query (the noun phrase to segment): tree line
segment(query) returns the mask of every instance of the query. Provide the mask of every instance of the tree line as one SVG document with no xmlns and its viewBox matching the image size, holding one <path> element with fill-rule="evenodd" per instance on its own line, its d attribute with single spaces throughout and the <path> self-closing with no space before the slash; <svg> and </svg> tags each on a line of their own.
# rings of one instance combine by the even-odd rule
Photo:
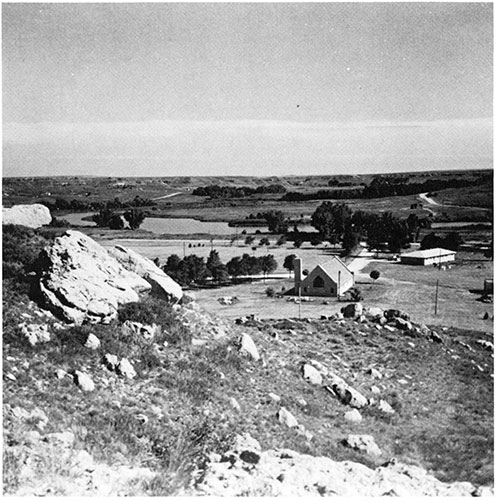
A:
<svg viewBox="0 0 500 502">
<path fill-rule="evenodd" d="M 218 283 L 222 283 L 228 280 L 230 276 L 234 277 L 263 274 L 266 275 L 277 269 L 277 263 L 273 255 L 268 255 L 257 257 L 244 254 L 238 257 L 233 257 L 225 265 L 221 260 L 217 251 L 212 249 L 206 261 L 203 257 L 192 254 L 181 259 L 178 255 L 174 254 L 169 256 L 162 268 L 164 272 L 181 285 L 186 286 L 193 284 L 202 284 L 207 283 L 209 279 L 213 282 Z M 159 265 L 158 259 L 156 262 Z"/>
<path fill-rule="evenodd" d="M 492 182 L 492 174 L 486 173 L 474 180 L 453 178 L 451 179 L 428 179 L 423 182 L 408 183 L 406 179 L 395 178 L 384 176 L 377 176 L 372 180 L 370 184 L 362 188 L 342 190 L 338 189 L 326 190 L 325 189 L 312 192 L 288 192 L 280 199 L 283 201 L 297 201 L 329 199 L 364 199 L 411 195 L 420 193 L 437 191 L 449 188 L 457 188 L 466 187 L 471 185 L 478 185 Z"/>
<path fill-rule="evenodd" d="M 233 187 L 235 186 L 215 185 L 209 185 L 195 188 L 192 193 L 192 195 L 199 196 L 207 196 L 213 199 L 228 198 L 241 198 L 256 194 L 273 193 L 286 193 L 286 188 L 280 184 L 270 184 L 268 185 L 260 185 L 256 187 L 243 186 Z"/>
<path fill-rule="evenodd" d="M 136 196 L 133 200 L 123 201 L 117 197 L 111 200 L 105 201 L 90 201 L 75 199 L 68 200 L 60 197 L 54 199 L 54 201 L 46 200 L 40 202 L 52 211 L 60 210 L 80 212 L 87 211 L 99 211 L 103 209 L 124 209 L 132 207 L 141 207 L 152 206 L 157 205 L 153 200 Z"/>
</svg>

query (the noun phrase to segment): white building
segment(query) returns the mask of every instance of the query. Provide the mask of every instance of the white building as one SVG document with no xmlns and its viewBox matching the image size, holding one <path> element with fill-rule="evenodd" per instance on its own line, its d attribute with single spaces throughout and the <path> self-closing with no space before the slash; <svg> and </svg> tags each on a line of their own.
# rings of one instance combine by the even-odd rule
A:
<svg viewBox="0 0 500 502">
<path fill-rule="evenodd" d="M 401 259 L 401 263 L 411 265 L 431 265 L 435 264 L 439 265 L 441 264 L 455 261 L 456 252 L 454 251 L 441 248 L 432 248 L 434 249 L 419 250 L 401 254 L 400 259 Z"/>
</svg>

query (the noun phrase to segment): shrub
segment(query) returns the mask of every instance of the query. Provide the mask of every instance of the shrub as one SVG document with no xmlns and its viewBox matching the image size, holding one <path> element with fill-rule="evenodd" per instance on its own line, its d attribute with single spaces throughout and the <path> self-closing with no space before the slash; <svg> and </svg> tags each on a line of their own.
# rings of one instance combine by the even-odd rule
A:
<svg viewBox="0 0 500 502">
<path fill-rule="evenodd" d="M 359 288 L 354 288 L 350 290 L 351 300 L 355 302 L 358 302 L 363 300 L 363 297 L 361 292 Z"/>
<path fill-rule="evenodd" d="M 268 297 L 274 297 L 276 293 L 275 289 L 273 287 L 270 287 L 266 288 L 265 292 Z"/>
</svg>

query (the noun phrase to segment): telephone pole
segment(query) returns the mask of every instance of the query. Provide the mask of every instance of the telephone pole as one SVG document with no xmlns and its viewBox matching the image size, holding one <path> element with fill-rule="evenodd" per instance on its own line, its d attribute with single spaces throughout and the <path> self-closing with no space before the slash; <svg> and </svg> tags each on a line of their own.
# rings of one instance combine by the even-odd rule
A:
<svg viewBox="0 0 500 502">
<path fill-rule="evenodd" d="M 434 314 L 437 315 L 438 309 L 438 299 L 439 283 L 439 279 L 437 279 L 436 282 L 435 302 Z"/>
</svg>

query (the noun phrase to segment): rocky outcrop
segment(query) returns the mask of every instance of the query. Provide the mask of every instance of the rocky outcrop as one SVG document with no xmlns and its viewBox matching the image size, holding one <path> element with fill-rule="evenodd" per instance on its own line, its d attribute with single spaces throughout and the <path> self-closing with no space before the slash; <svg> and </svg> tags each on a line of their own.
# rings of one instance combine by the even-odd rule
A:
<svg viewBox="0 0 500 502">
<path fill-rule="evenodd" d="M 15 205 L 10 208 L 2 208 L 2 224 L 12 224 L 21 225 L 32 228 L 38 228 L 44 225 L 48 225 L 53 220 L 49 209 L 45 206 L 41 204 L 28 204 L 26 205 Z"/>
<path fill-rule="evenodd" d="M 315 457 L 286 449 L 262 451 L 260 446 L 254 439 L 251 443 L 248 437 L 244 440 L 240 440 L 233 449 L 221 456 L 213 456 L 197 489 L 188 495 L 237 496 L 342 496 L 471 496 L 477 489 L 467 481 L 449 484 L 441 482 L 419 467 L 391 462 L 375 469 L 371 469 L 361 464 L 349 461 L 337 462 L 325 457 Z"/>
<path fill-rule="evenodd" d="M 150 290 L 150 284 L 137 274 L 126 269 L 102 247 L 89 237 L 78 231 L 68 231 L 62 236 L 57 238 L 52 245 L 42 251 L 38 273 L 38 284 L 41 300 L 53 313 L 67 321 L 80 324 L 84 321 L 97 322 L 106 322 L 115 317 L 118 305 L 139 300 L 138 293 Z"/>
<path fill-rule="evenodd" d="M 132 250 L 121 246 L 116 246 L 109 250 L 110 255 L 117 259 L 120 264 L 127 270 L 140 276 L 151 284 L 153 293 L 168 300 L 180 301 L 183 296 L 182 288 L 172 279 L 166 274 L 150 260 L 144 257 Z"/>
</svg>

